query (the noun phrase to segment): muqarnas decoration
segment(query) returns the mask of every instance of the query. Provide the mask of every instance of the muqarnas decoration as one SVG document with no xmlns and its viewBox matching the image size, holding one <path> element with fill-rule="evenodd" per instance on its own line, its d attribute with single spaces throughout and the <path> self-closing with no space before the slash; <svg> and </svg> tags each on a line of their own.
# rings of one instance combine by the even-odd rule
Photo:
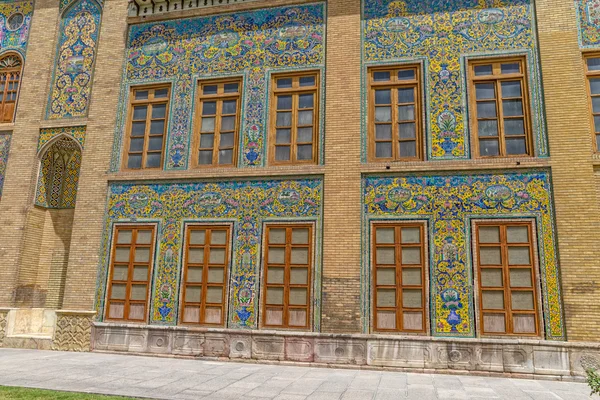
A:
<svg viewBox="0 0 600 400">
<path fill-rule="evenodd" d="M 92 88 L 92 80 L 102 13 L 102 3 L 97 0 L 79 0 L 71 3 L 62 10 L 58 45 L 54 71 L 46 115 L 47 119 L 80 118 L 87 116 Z"/>
</svg>

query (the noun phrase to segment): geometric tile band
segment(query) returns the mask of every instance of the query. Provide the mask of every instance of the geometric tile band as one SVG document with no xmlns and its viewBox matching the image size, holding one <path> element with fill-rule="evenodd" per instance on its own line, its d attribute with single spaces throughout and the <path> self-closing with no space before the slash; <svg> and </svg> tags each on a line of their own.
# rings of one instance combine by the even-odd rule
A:
<svg viewBox="0 0 600 400">
<path fill-rule="evenodd" d="M 535 154 L 538 158 L 548 156 L 543 108 L 533 2 L 529 0 L 452 0 L 363 0 L 363 60 L 368 65 L 378 65 L 408 62 L 424 62 L 427 133 L 427 159 L 462 159 L 471 157 L 466 101 L 467 91 L 465 81 L 466 72 L 465 61 L 470 58 L 517 54 L 527 56 Z M 363 113 L 363 161 L 366 161 L 366 120 Z M 366 104 L 366 96 L 363 82 L 363 104 Z M 366 77 L 366 67 L 363 71 L 363 81 Z"/>
<path fill-rule="evenodd" d="M 96 309 L 98 316 L 102 320 L 113 225 L 120 222 L 133 222 L 156 223 L 158 229 L 153 284 L 150 301 L 150 324 L 173 325 L 177 323 L 180 282 L 181 277 L 184 223 L 189 222 L 213 223 L 233 223 L 233 246 L 232 250 L 229 298 L 228 328 L 257 329 L 260 282 L 261 248 L 264 223 L 272 221 L 313 221 L 316 229 L 314 294 L 312 301 L 314 313 L 313 330 L 319 331 L 321 295 L 320 285 L 321 269 L 320 244 L 322 213 L 322 179 L 295 179 L 254 181 L 214 181 L 190 183 L 166 183 L 144 184 L 126 183 L 112 184 L 109 188 L 106 223 L 97 282 Z"/>
<path fill-rule="evenodd" d="M 404 175 L 368 176 L 363 178 L 364 198 L 363 223 L 363 257 L 361 301 L 363 330 L 367 332 L 369 328 L 370 304 L 370 274 L 371 262 L 370 247 L 371 239 L 370 225 L 372 221 L 424 219 L 429 220 L 430 266 L 430 309 L 433 336 L 474 337 L 475 333 L 471 237 L 470 228 L 472 219 L 517 218 L 535 219 L 536 224 L 546 340 L 565 340 L 565 328 L 563 316 L 558 261 L 556 249 L 554 218 L 550 173 L 544 169 L 524 172 L 502 172 L 471 175 L 466 174 Z"/>
</svg>

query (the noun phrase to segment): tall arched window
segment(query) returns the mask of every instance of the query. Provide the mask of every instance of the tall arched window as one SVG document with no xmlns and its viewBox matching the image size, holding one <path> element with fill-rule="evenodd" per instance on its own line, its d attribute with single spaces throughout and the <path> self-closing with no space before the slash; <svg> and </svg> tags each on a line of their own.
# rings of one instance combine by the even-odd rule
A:
<svg viewBox="0 0 600 400">
<path fill-rule="evenodd" d="M 13 122 L 18 97 L 22 66 L 22 59 L 17 53 L 11 53 L 0 57 L 0 122 L 2 123 Z"/>
</svg>

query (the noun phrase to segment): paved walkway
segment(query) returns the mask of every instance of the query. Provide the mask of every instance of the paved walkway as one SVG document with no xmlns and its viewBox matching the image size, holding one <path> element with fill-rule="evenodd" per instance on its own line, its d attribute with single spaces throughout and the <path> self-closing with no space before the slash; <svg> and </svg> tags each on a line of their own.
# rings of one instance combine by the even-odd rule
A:
<svg viewBox="0 0 600 400">
<path fill-rule="evenodd" d="M 342 399 L 346 400 L 461 399 L 507 399 L 511 400 L 532 399 L 547 400 L 560 399 L 569 400 L 590 399 L 587 384 L 577 383 L 463 376 L 422 374 L 335 369 L 194 360 L 91 353 L 75 353 L 9 349 L 0 349 L 0 385 L 19 386 L 59 390 L 163 399 L 204 399 L 227 400 L 231 399 L 322 400 Z"/>
</svg>

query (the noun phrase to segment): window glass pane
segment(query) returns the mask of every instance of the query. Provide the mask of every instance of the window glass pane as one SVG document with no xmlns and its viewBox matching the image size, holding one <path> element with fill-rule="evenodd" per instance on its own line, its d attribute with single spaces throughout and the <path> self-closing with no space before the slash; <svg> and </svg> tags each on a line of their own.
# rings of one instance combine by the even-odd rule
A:
<svg viewBox="0 0 600 400">
<path fill-rule="evenodd" d="M 413 69 L 408 69 L 404 70 L 400 70 L 398 73 L 398 79 L 401 80 L 413 80 L 416 78 L 415 75 L 415 70 Z"/>
<path fill-rule="evenodd" d="M 118 230 L 117 235 L 117 243 L 120 244 L 130 244 L 132 240 L 132 231 L 130 230 Z"/>
<path fill-rule="evenodd" d="M 147 106 L 137 106 L 135 107 L 134 108 L 133 119 L 136 120 L 145 120 L 147 117 Z"/>
<path fill-rule="evenodd" d="M 590 81 L 590 85 L 591 93 L 594 94 L 600 94 L 600 78 L 591 78 Z"/>
<path fill-rule="evenodd" d="M 134 266 L 133 281 L 148 281 L 148 266 Z"/>
<path fill-rule="evenodd" d="M 485 268 L 487 269 L 481 269 L 481 285 L 484 287 L 488 287 L 492 288 L 497 287 L 502 287 L 504 286 L 503 282 L 503 278 L 502 269 L 491 269 Z"/>
<path fill-rule="evenodd" d="M 269 232 L 269 242 L 272 244 L 285 244 L 286 242 L 286 229 L 270 229 Z"/>
<path fill-rule="evenodd" d="M 376 251 L 376 260 L 377 264 L 381 264 L 394 265 L 395 263 L 395 249 L 393 248 L 377 248 Z"/>
<path fill-rule="evenodd" d="M 480 150 L 481 156 L 498 156 L 499 154 L 499 148 L 498 141 L 496 140 L 480 140 Z"/>
<path fill-rule="evenodd" d="M 534 315 L 529 314 L 527 315 L 514 315 L 513 317 L 514 333 L 532 334 L 536 333 L 535 319 Z"/>
<path fill-rule="evenodd" d="M 289 144 L 291 141 L 291 129 L 277 129 L 276 132 L 276 143 L 279 144 Z"/>
<path fill-rule="evenodd" d="M 271 287 L 267 288 L 267 293 L 266 300 L 267 304 L 279 305 L 283 305 L 283 300 L 284 288 L 276 288 Z"/>
<path fill-rule="evenodd" d="M 208 287 L 207 290 L 206 302 L 209 303 L 221 303 L 222 301 L 222 297 L 223 291 L 222 287 L 218 286 L 220 287 Z"/>
<path fill-rule="evenodd" d="M 201 297 L 202 289 L 203 288 L 199 287 L 188 286 L 186 289 L 185 300 L 187 302 L 200 303 L 201 301 Z"/>
<path fill-rule="evenodd" d="M 161 136 L 159 137 L 151 137 L 149 141 L 148 151 L 157 151 L 162 149 L 163 141 L 163 137 Z"/>
<path fill-rule="evenodd" d="M 529 247 L 515 247 L 509 246 L 508 253 L 509 265 L 530 265 L 531 260 L 530 259 L 530 251 Z"/>
<path fill-rule="evenodd" d="M 200 165 L 208 165 L 212 164 L 212 159 L 213 155 L 212 151 L 200 151 L 199 154 L 199 159 L 198 161 Z"/>
<path fill-rule="evenodd" d="M 377 269 L 376 280 L 376 284 L 379 285 L 395 285 L 396 283 L 396 272 L 395 268 L 379 268 Z"/>
<path fill-rule="evenodd" d="M 223 101 L 222 110 L 223 114 L 235 114 L 237 110 L 237 102 L 238 101 L 234 100 Z"/>
<path fill-rule="evenodd" d="M 154 153 L 152 154 L 148 154 L 147 156 L 146 163 L 146 167 L 149 168 L 157 168 L 161 166 L 161 162 L 162 154 L 158 153 Z"/>
<path fill-rule="evenodd" d="M 492 101 L 493 102 L 481 102 L 477 103 L 477 117 L 480 118 L 496 118 L 497 114 L 496 113 L 496 103 Z"/>
<path fill-rule="evenodd" d="M 375 71 L 373 74 L 373 80 L 376 81 L 389 81 L 390 79 L 390 72 L 388 71 Z"/>
<path fill-rule="evenodd" d="M 529 231 L 527 226 L 507 226 L 507 243 L 529 243 Z"/>
<path fill-rule="evenodd" d="M 160 134 L 164 133 L 164 120 L 160 120 L 156 121 L 152 120 L 154 121 L 151 121 L 150 134 Z"/>
<path fill-rule="evenodd" d="M 198 264 L 202 264 L 204 261 L 204 248 L 190 248 L 188 254 L 188 261 L 189 263 Z"/>
<path fill-rule="evenodd" d="M 501 67 L 501 73 L 504 74 L 520 73 L 520 63 L 516 62 L 518 63 L 510 63 L 502 64 Z"/>
<path fill-rule="evenodd" d="M 130 247 L 117 247 L 115 253 L 115 262 L 129 262 L 130 251 Z"/>
<path fill-rule="evenodd" d="M 474 67 L 474 71 L 476 76 L 492 75 L 493 73 L 493 69 L 492 65 L 478 65 Z"/>
<path fill-rule="evenodd" d="M 218 86 L 216 85 L 205 85 L 203 88 L 203 93 L 204 95 L 208 95 L 217 94 Z"/>
<path fill-rule="evenodd" d="M 184 323 L 199 323 L 200 321 L 200 307 L 194 306 L 191 307 L 187 306 L 189 307 L 184 307 L 184 311 L 183 320 Z"/>
<path fill-rule="evenodd" d="M 234 133 L 222 133 L 220 136 L 220 142 L 219 147 L 222 148 L 220 149 L 233 147 L 234 143 Z"/>
<path fill-rule="evenodd" d="M 150 249 L 148 248 L 136 248 L 135 250 L 134 261 L 137 263 L 147 263 L 149 262 L 150 254 Z"/>
<path fill-rule="evenodd" d="M 291 126 L 292 117 L 292 113 L 290 112 L 278 112 L 277 115 L 276 125 L 279 126 L 284 127 Z"/>
<path fill-rule="evenodd" d="M 220 150 L 219 153 L 219 164 L 222 165 L 228 165 L 233 164 L 233 150 L 229 149 L 231 150 Z"/>
<path fill-rule="evenodd" d="M 403 312 L 403 328 L 406 330 L 423 330 L 423 313 L 419 312 Z"/>
<path fill-rule="evenodd" d="M 398 102 L 401 103 L 414 103 L 415 101 L 415 89 L 413 88 L 399 88 L 398 91 Z"/>
<path fill-rule="evenodd" d="M 594 122 L 595 132 L 600 132 L 600 116 L 594 116 Z"/>
<path fill-rule="evenodd" d="M 310 111 L 300 111 L 298 114 L 298 125 L 312 125 L 313 123 L 313 112 L 312 110 Z"/>
<path fill-rule="evenodd" d="M 532 278 L 532 274 L 530 269 L 512 268 L 510 270 L 510 287 L 527 287 L 529 288 L 533 286 Z"/>
<path fill-rule="evenodd" d="M 394 242 L 395 231 L 394 228 L 377 228 L 376 231 L 376 242 L 380 244 L 393 244 Z"/>
<path fill-rule="evenodd" d="M 414 139 L 416 136 L 416 124 L 414 123 L 401 123 L 403 124 L 399 124 L 399 131 L 400 139 Z"/>
<path fill-rule="evenodd" d="M 492 310 L 499 309 L 501 310 L 504 309 L 504 296 L 503 291 L 482 291 L 483 309 L 488 309 Z"/>
<path fill-rule="evenodd" d="M 138 138 L 134 139 L 131 139 L 130 142 L 130 147 L 129 151 L 132 152 L 139 152 L 143 151 L 144 145 L 144 138 Z"/>
<path fill-rule="evenodd" d="M 310 86 L 314 86 L 315 84 L 315 77 L 313 76 L 303 76 L 305 77 L 300 77 L 300 78 L 299 82 L 301 87 Z"/>
<path fill-rule="evenodd" d="M 484 331 L 487 333 L 506 333 L 506 327 L 505 318 L 503 314 L 484 314 L 483 319 Z"/>
<path fill-rule="evenodd" d="M 391 92 L 388 88 L 384 90 L 376 90 L 375 93 L 375 104 L 391 104 Z"/>
<path fill-rule="evenodd" d="M 376 143 L 376 157 L 379 158 L 391 158 L 392 156 L 392 147 L 391 143 L 387 142 L 378 142 L 380 143 Z"/>
<path fill-rule="evenodd" d="M 156 104 L 152 106 L 152 118 L 155 119 L 164 119 L 166 116 L 166 104 Z"/>
<path fill-rule="evenodd" d="M 376 107 L 375 110 L 375 121 L 378 122 L 390 122 L 391 120 L 391 116 L 392 112 L 391 111 L 391 107 Z"/>
<path fill-rule="evenodd" d="M 299 145 L 298 148 L 297 155 L 297 159 L 300 160 L 311 160 L 313 156 L 312 155 L 312 145 Z"/>
<path fill-rule="evenodd" d="M 133 122 L 132 125 L 132 131 L 131 135 L 134 136 L 144 136 L 146 127 L 146 123 L 144 122 Z"/>
<path fill-rule="evenodd" d="M 280 110 L 288 110 L 292 109 L 292 97 L 293 96 L 290 95 L 286 96 L 278 96 L 277 99 L 277 109 Z"/>
<path fill-rule="evenodd" d="M 506 151 L 508 155 L 525 155 L 527 152 L 526 147 L 526 143 L 525 138 L 506 138 Z"/>
<path fill-rule="evenodd" d="M 309 242 L 309 229 L 305 228 L 295 228 L 293 229 L 292 230 L 292 244 L 308 244 Z"/>
<path fill-rule="evenodd" d="M 398 119 L 401 121 L 410 121 L 415 120 L 415 108 L 412 104 L 408 106 L 400 106 L 398 109 Z"/>
<path fill-rule="evenodd" d="M 422 285 L 422 272 L 421 268 L 402 268 L 402 284 L 406 286 L 417 285 Z"/>
<path fill-rule="evenodd" d="M 268 261 L 269 263 L 278 264 L 284 264 L 285 262 L 285 248 L 282 248 L 270 247 L 268 251 Z"/>
<path fill-rule="evenodd" d="M 275 156 L 277 161 L 289 161 L 290 159 L 290 147 L 286 146 L 279 146 L 277 147 L 276 148 L 276 152 Z"/>
<path fill-rule="evenodd" d="M 503 103 L 503 108 L 504 116 L 506 117 L 515 116 L 519 116 L 523 115 L 523 110 L 522 101 L 520 100 L 505 100 L 501 103 Z"/>
<path fill-rule="evenodd" d="M 214 134 L 210 133 L 212 134 L 203 134 L 201 135 L 200 144 L 200 148 L 213 148 L 214 146 Z"/>
<path fill-rule="evenodd" d="M 213 230 L 211 233 L 211 244 L 216 245 L 225 245 L 227 240 L 227 231 L 223 230 Z"/>
<path fill-rule="evenodd" d="M 292 268 L 290 271 L 290 283 L 293 285 L 307 285 L 308 283 L 308 269 L 306 268 Z"/>
<path fill-rule="evenodd" d="M 204 102 L 203 105 L 202 111 L 202 115 L 206 115 L 204 116 L 211 115 L 215 115 L 216 113 L 216 102 Z"/>
<path fill-rule="evenodd" d="M 383 330 L 387 330 L 396 329 L 396 313 L 392 311 L 377 311 L 377 328 Z"/>
<path fill-rule="evenodd" d="M 111 299 L 122 300 L 124 300 L 126 295 L 126 285 L 124 284 L 113 284 L 111 290 Z"/>
<path fill-rule="evenodd" d="M 131 294 L 130 299 L 133 300 L 138 300 L 138 301 L 142 300 L 146 300 L 147 285 L 132 285 L 131 288 Z"/>
<path fill-rule="evenodd" d="M 299 96 L 299 108 L 303 109 L 304 108 L 313 108 L 314 106 L 314 95 L 312 94 L 302 94 L 300 95 Z"/>
<path fill-rule="evenodd" d="M 221 122 L 221 131 L 225 132 L 229 131 L 233 131 L 235 128 L 235 117 L 233 116 L 225 116 L 227 117 L 222 117 Z"/>
<path fill-rule="evenodd" d="M 592 100 L 593 113 L 600 113 L 600 98 L 598 95 L 597 97 L 593 97 Z"/>
<path fill-rule="evenodd" d="M 237 83 L 226 83 L 228 84 L 224 84 L 224 92 L 227 93 L 234 93 L 238 92 L 239 88 L 239 84 Z"/>
<path fill-rule="evenodd" d="M 292 248 L 291 251 L 291 263 L 294 264 L 301 264 L 303 265 L 308 264 L 308 249 L 306 248 Z"/>
<path fill-rule="evenodd" d="M 292 88 L 292 79 L 290 78 L 284 78 L 280 79 L 277 79 L 277 88 L 282 89 L 288 88 Z"/>
<path fill-rule="evenodd" d="M 142 320 L 145 318 L 144 313 L 145 304 L 130 304 L 129 314 L 128 318 L 131 320 Z"/>
<path fill-rule="evenodd" d="M 162 89 L 159 89 L 155 90 L 154 95 L 155 98 L 166 98 L 168 95 L 168 89 L 166 88 Z"/>
<path fill-rule="evenodd" d="M 520 118 L 518 119 L 505 119 L 504 123 L 505 125 L 505 132 L 507 136 L 516 135 L 524 135 L 525 133 L 524 119 Z"/>
<path fill-rule="evenodd" d="M 107 318 L 118 319 L 122 319 L 124 315 L 123 316 L 124 310 L 124 304 L 116 303 L 111 302 L 109 308 L 109 317 Z"/>
<path fill-rule="evenodd" d="M 416 265 L 421 263 L 421 251 L 420 247 L 406 247 L 402 248 L 402 264 L 405 265 Z"/>
<path fill-rule="evenodd" d="M 148 99 L 148 91 L 146 90 L 137 90 L 139 91 L 135 91 L 135 99 L 138 100 L 144 100 Z"/>
<path fill-rule="evenodd" d="M 396 289 L 377 289 L 377 307 L 396 307 Z"/>
<path fill-rule="evenodd" d="M 479 83 L 475 85 L 476 87 L 476 99 L 478 100 L 491 99 L 495 99 L 495 85 L 492 83 Z"/>
<path fill-rule="evenodd" d="M 211 133 L 209 132 L 214 132 L 215 124 L 215 119 L 216 118 L 213 117 L 209 118 L 203 118 L 202 121 L 201 132 L 206 132 Z"/>
<path fill-rule="evenodd" d="M 128 266 L 116 265 L 114 267 L 113 274 L 113 278 L 111 278 L 115 281 L 126 281 L 128 278 L 128 273 L 129 269 Z"/>
<path fill-rule="evenodd" d="M 592 71 L 596 71 L 600 70 L 600 58 L 588 58 L 587 61 L 587 65 L 589 70 Z"/>
<path fill-rule="evenodd" d="M 211 248 L 210 253 L 209 262 L 212 264 L 224 264 L 225 260 L 225 249 L 219 248 Z"/>
<path fill-rule="evenodd" d="M 297 140 L 300 143 L 311 143 L 313 140 L 313 129 L 312 127 L 309 127 L 305 128 L 298 128 L 297 135 L 298 135 Z"/>
<path fill-rule="evenodd" d="M 187 282 L 192 283 L 201 283 L 202 281 L 203 268 L 201 267 L 190 267 L 188 268 L 187 277 Z"/>
<path fill-rule="evenodd" d="M 290 288 L 289 297 L 290 295 L 289 304 L 292 305 L 308 305 L 307 296 L 307 289 L 305 288 Z"/>
<path fill-rule="evenodd" d="M 512 291 L 511 295 L 512 301 L 512 310 L 534 310 L 534 303 L 533 292 L 525 291 Z"/>
<path fill-rule="evenodd" d="M 502 82 L 501 84 L 502 90 L 502 94 L 503 98 L 517 97 L 521 97 L 522 94 L 521 89 L 521 82 L 519 81 L 510 81 L 506 82 Z"/>
<path fill-rule="evenodd" d="M 500 230 L 498 226 L 480 226 L 478 230 L 479 232 L 479 243 L 500 243 Z"/>
<path fill-rule="evenodd" d="M 497 120 L 482 120 L 478 121 L 478 131 L 479 137 L 497 137 L 498 135 L 498 127 Z"/>
<path fill-rule="evenodd" d="M 280 267 L 270 267 L 268 268 L 267 279 L 267 283 L 270 284 L 284 284 L 285 269 Z"/>
<path fill-rule="evenodd" d="M 422 308 L 422 289 L 403 289 L 403 308 Z"/>
<path fill-rule="evenodd" d="M 376 139 L 391 139 L 392 137 L 392 126 L 388 124 L 379 124 L 375 126 Z"/>
<path fill-rule="evenodd" d="M 501 247 L 480 247 L 480 265 L 502 265 L 501 258 Z"/>
<path fill-rule="evenodd" d="M 137 169 L 141 168 L 142 160 L 142 156 L 140 155 L 129 155 L 127 168 L 132 169 Z"/>
</svg>

